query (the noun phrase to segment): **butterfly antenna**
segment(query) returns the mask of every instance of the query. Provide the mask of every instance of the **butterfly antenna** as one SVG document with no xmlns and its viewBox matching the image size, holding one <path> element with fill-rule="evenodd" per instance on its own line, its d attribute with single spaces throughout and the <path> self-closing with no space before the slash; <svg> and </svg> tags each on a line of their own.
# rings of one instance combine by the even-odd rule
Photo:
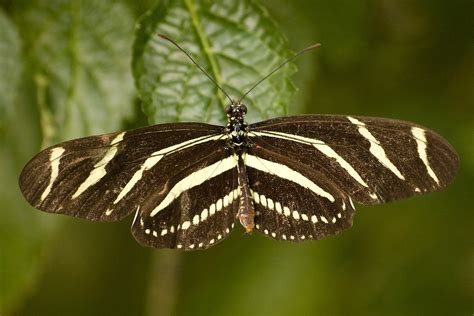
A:
<svg viewBox="0 0 474 316">
<path fill-rule="evenodd" d="M 174 45 L 188 57 L 195 66 L 207 76 L 209 80 L 215 84 L 218 89 L 225 95 L 232 105 L 234 102 L 222 87 L 217 83 L 215 79 L 198 64 L 189 53 L 185 50 L 176 42 L 170 38 L 163 34 L 158 33 L 157 35 L 162 38 L 170 42 Z"/>
<path fill-rule="evenodd" d="M 257 82 L 245 93 L 242 96 L 238 101 L 239 105 L 242 102 L 245 97 L 261 83 L 288 63 L 290 62 L 302 54 L 310 50 L 317 48 L 318 48 L 322 45 L 320 43 L 316 43 L 301 50 L 295 54 L 284 61 L 264 77 Z"/>
</svg>

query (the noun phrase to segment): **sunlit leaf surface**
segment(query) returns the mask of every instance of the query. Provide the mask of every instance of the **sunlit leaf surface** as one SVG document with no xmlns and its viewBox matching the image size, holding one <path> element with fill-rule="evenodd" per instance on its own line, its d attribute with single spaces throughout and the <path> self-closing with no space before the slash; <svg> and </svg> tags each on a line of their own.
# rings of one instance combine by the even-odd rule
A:
<svg viewBox="0 0 474 316">
<path fill-rule="evenodd" d="M 158 37 L 156 33 L 162 33 L 173 39 L 194 56 L 196 60 L 234 99 L 238 99 L 246 90 L 270 71 L 289 55 L 287 43 L 281 34 L 273 31 L 276 27 L 265 10 L 253 1 L 240 1 L 181 0 L 177 1 L 162 1 L 141 20 L 138 26 L 134 48 L 133 66 L 136 84 L 143 103 L 144 110 L 152 122 L 187 121 L 224 122 L 224 108 L 229 102 L 213 83 L 190 62 L 185 55 L 169 42 Z M 294 90 L 289 78 L 296 68 L 290 64 L 264 82 L 244 100 L 249 108 L 249 120 L 254 121 L 285 114 Z"/>
</svg>

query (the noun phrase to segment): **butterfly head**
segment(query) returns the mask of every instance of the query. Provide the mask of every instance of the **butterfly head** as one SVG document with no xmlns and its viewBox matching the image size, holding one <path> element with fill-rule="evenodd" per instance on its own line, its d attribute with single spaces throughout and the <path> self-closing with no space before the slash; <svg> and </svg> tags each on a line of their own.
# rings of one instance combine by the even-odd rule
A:
<svg viewBox="0 0 474 316">
<path fill-rule="evenodd" d="M 227 105 L 225 110 L 228 118 L 229 118 L 229 120 L 233 119 L 234 120 L 243 119 L 245 115 L 247 112 L 247 106 L 244 104 L 239 103 L 235 102 L 233 102 L 229 105 Z"/>
</svg>

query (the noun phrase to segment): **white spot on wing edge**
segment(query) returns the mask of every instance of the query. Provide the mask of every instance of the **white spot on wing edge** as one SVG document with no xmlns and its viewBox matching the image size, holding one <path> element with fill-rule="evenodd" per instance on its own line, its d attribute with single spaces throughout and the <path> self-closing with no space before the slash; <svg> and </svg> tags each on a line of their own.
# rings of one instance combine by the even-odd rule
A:
<svg viewBox="0 0 474 316">
<path fill-rule="evenodd" d="M 382 165 L 388 169 L 397 176 L 400 180 L 405 180 L 405 178 L 394 164 L 390 160 L 386 154 L 384 149 L 381 147 L 380 143 L 370 132 L 367 128 L 366 124 L 357 119 L 347 115 L 348 120 L 352 123 L 358 127 L 358 132 L 365 138 L 369 141 L 370 145 L 369 151 Z"/>
<path fill-rule="evenodd" d="M 223 202 L 222 199 L 219 199 L 216 203 L 216 210 L 217 212 L 221 211 L 223 206 Z"/>
<path fill-rule="evenodd" d="M 430 166 L 427 154 L 427 141 L 425 133 L 425 130 L 422 129 L 418 127 L 412 127 L 411 130 L 413 136 L 417 144 L 417 148 L 418 154 L 420 158 L 423 162 L 425 166 L 430 177 L 431 177 L 439 186 L 440 182 L 437 176 L 434 171 Z"/>
<path fill-rule="evenodd" d="M 264 207 L 266 208 L 267 207 L 267 203 L 266 196 L 262 194 L 260 196 L 260 204 Z"/>
<path fill-rule="evenodd" d="M 276 176 L 296 183 L 297 184 L 310 190 L 316 194 L 326 198 L 333 203 L 336 199 L 329 193 L 324 190 L 312 181 L 300 173 L 288 167 L 288 166 L 248 154 L 246 154 L 244 158 L 245 164 L 250 167 Z"/>
<path fill-rule="evenodd" d="M 201 184 L 237 166 L 237 159 L 235 155 L 224 158 L 214 163 L 190 174 L 181 180 L 171 189 L 163 200 L 150 214 L 151 218 L 159 212 L 165 208 L 170 204 L 185 191 Z"/>
<path fill-rule="evenodd" d="M 277 213 L 282 214 L 283 210 L 282 211 L 282 206 L 281 206 L 280 202 L 276 202 L 275 204 L 275 208 L 277 212 Z"/>
<path fill-rule="evenodd" d="M 258 193 L 254 191 L 253 193 L 253 197 L 254 201 L 258 204 L 260 204 L 260 198 Z"/>
<path fill-rule="evenodd" d="M 65 149 L 61 147 L 55 147 L 57 148 L 53 148 L 50 152 L 50 156 L 49 160 L 51 164 L 51 172 L 49 184 L 43 192 L 41 196 L 41 201 L 45 201 L 43 200 L 48 196 L 55 181 L 58 176 L 59 172 L 59 170 L 60 160 L 62 155 L 65 151 Z"/>
<path fill-rule="evenodd" d="M 212 216 L 214 215 L 216 211 L 216 206 L 214 202 L 209 208 L 209 215 Z"/>
<path fill-rule="evenodd" d="M 208 210 L 207 208 L 205 209 L 201 212 L 201 221 L 203 221 L 207 219 L 208 215 Z"/>
<path fill-rule="evenodd" d="M 269 210 L 273 210 L 274 208 L 274 203 L 272 199 L 268 197 L 267 198 L 267 207 Z"/>
<path fill-rule="evenodd" d="M 184 223 L 183 221 L 181 228 L 182 230 L 186 230 L 191 226 L 191 222 L 189 221 L 185 221 Z"/>
<path fill-rule="evenodd" d="M 203 221 L 207 219 L 208 217 L 212 216 L 218 211 L 222 210 L 222 209 L 231 205 L 233 198 L 233 193 L 236 189 L 231 191 L 226 195 L 222 198 L 218 200 L 210 205 L 209 210 L 207 208 L 202 211 L 200 216 L 200 220 Z M 199 224 L 199 215 L 195 215 L 193 219 L 193 224 L 195 225 Z"/>
<path fill-rule="evenodd" d="M 292 213 L 293 217 L 295 220 L 299 220 L 300 218 L 300 216 L 298 212 L 297 211 L 293 211 Z"/>
</svg>

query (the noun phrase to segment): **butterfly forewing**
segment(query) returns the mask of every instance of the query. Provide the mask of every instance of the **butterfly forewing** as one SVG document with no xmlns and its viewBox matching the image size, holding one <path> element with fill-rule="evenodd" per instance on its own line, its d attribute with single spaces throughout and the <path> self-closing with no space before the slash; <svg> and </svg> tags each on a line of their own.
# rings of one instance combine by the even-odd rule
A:
<svg viewBox="0 0 474 316">
<path fill-rule="evenodd" d="M 46 212 L 60 213 L 89 219 L 110 221 L 120 219 L 134 211 L 150 193 L 149 188 L 162 189 L 169 177 L 192 165 L 195 161 L 192 156 L 195 150 L 203 152 L 223 147 L 222 137 L 224 128 L 210 125 L 189 123 L 191 124 L 169 124 L 157 125 L 130 131 L 83 138 L 66 142 L 46 149 L 40 153 L 25 166 L 20 177 L 20 187 L 24 195 L 31 205 Z"/>
<path fill-rule="evenodd" d="M 177 248 L 186 250 L 201 249 L 207 248 L 223 240 L 233 228 L 238 208 L 238 199 L 240 192 L 238 186 L 236 174 L 237 159 L 222 147 L 211 151 L 202 151 L 193 156 L 195 163 L 168 179 L 162 188 L 151 188 L 149 193 L 137 212 L 132 228 L 134 236 L 142 245 L 160 248 Z"/>
<path fill-rule="evenodd" d="M 435 133 L 423 127 L 407 122 L 386 119 L 344 116 L 309 115 L 274 119 L 251 125 L 250 142 L 259 147 L 263 147 L 292 158 L 313 169 L 317 170 L 329 181 L 351 196 L 355 200 L 362 203 L 371 204 L 386 202 L 440 189 L 451 181 L 457 169 L 458 161 L 457 155 L 449 144 Z"/>
<path fill-rule="evenodd" d="M 275 152 L 263 147 L 254 146 L 249 151 L 245 159 L 249 181 L 252 191 L 253 202 L 256 210 L 255 223 L 257 230 L 274 239 L 294 241 L 302 241 L 306 239 L 320 239 L 326 236 L 335 234 L 351 226 L 354 209 L 350 197 L 333 183 L 322 173 L 317 169 L 313 169 L 299 162 L 297 157 L 292 157 Z"/>
</svg>

